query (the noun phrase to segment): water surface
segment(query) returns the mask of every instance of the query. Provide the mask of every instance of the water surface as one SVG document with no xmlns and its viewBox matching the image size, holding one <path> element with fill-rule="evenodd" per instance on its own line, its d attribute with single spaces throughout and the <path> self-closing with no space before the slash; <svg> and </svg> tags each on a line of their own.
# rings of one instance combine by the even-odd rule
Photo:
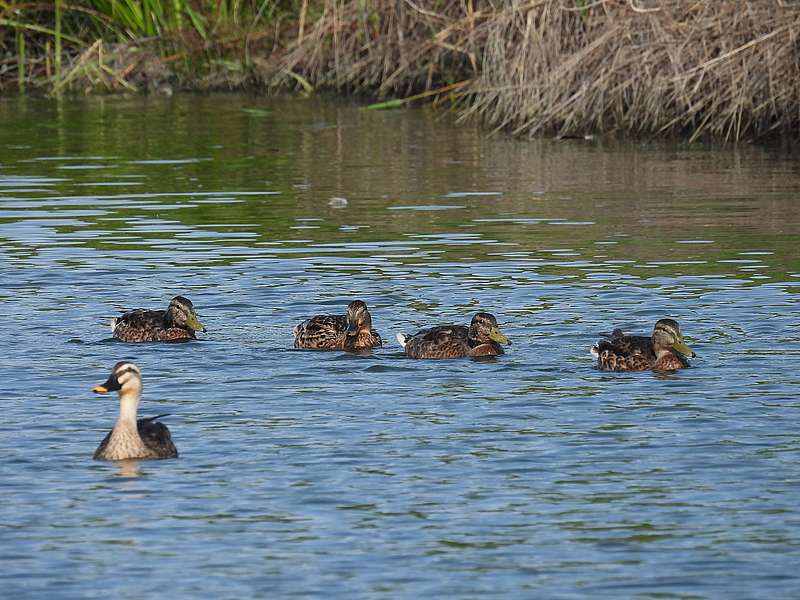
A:
<svg viewBox="0 0 800 600">
<path fill-rule="evenodd" d="M 521 142 L 450 124 L 446 116 L 428 111 L 366 112 L 335 102 L 219 95 L 168 98 L 0 99 L 0 463 L 4 500 L 0 506 L 0 581 L 8 597 L 143 597 L 168 592 L 172 597 L 304 597 L 780 598 L 797 596 L 800 555 L 800 375 L 800 257 L 800 162 L 785 148 L 576 141 Z M 122 357 L 134 360 L 144 372 L 143 415 L 164 413 L 182 457 L 177 460 L 118 465 L 92 461 L 90 456 L 117 416 L 117 399 L 90 393 Z M 697 356 L 693 368 L 670 374 L 608 374 L 596 370 L 587 351 L 599 334 L 617 327 L 644 334 L 664 315 L 678 319 Z M 467 322 L 478 309 L 494 313 L 514 346 L 497 360 L 415 361 L 404 358 L 394 333 L 440 322 Z M 341 312 L 353 298 L 365 299 L 387 346 L 365 355 L 292 350 L 291 327 L 316 312 Z M 125 344 L 111 339 L 107 320 L 126 308 L 163 308 L 176 293 L 191 297 L 209 333 L 189 345 Z"/>
</svg>

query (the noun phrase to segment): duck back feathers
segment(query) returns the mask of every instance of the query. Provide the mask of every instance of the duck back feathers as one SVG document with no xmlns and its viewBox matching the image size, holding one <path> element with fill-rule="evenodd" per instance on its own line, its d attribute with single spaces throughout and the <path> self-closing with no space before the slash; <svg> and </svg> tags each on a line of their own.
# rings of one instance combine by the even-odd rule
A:
<svg viewBox="0 0 800 600">
<path fill-rule="evenodd" d="M 357 300 L 349 304 L 345 315 L 320 315 L 314 316 L 297 325 L 293 330 L 295 348 L 314 349 L 336 349 L 352 351 L 382 346 L 382 339 L 376 330 L 372 328 L 371 316 L 364 301 Z"/>
</svg>

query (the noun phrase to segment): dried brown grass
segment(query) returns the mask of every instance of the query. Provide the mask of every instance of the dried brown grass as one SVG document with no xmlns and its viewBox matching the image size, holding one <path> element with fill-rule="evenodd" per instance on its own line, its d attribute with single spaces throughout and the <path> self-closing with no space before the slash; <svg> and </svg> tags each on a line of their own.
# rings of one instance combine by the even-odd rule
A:
<svg viewBox="0 0 800 600">
<path fill-rule="evenodd" d="M 527 137 L 542 133 L 579 134 L 620 130 L 648 135 L 687 132 L 694 138 L 707 135 L 729 139 L 752 139 L 774 132 L 796 136 L 800 130 L 800 2 L 785 0 L 593 0 L 510 0 L 506 2 L 394 0 L 325 0 L 320 15 L 309 22 L 281 60 L 279 82 L 295 81 L 285 74 L 300 74 L 318 87 L 370 93 L 383 97 L 409 95 L 467 79 L 470 83 L 459 88 L 458 103 L 462 118 L 476 117 L 493 126 Z"/>
</svg>

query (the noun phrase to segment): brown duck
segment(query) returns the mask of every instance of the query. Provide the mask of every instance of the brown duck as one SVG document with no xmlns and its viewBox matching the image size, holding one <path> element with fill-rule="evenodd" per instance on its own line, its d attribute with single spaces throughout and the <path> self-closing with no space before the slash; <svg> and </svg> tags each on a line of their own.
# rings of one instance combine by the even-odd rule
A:
<svg viewBox="0 0 800 600">
<path fill-rule="evenodd" d="M 511 345 L 510 341 L 499 329 L 496 318 L 489 313 L 479 312 L 473 318 L 469 327 L 461 325 L 441 325 L 421 330 L 414 334 L 397 334 L 398 341 L 404 348 L 407 355 L 412 358 L 425 358 L 440 359 L 466 357 L 490 356 L 503 354 L 502 344 Z"/>
<path fill-rule="evenodd" d="M 351 351 L 382 346 L 381 336 L 372 327 L 371 316 L 364 301 L 357 300 L 349 303 L 345 315 L 318 315 L 305 320 L 294 328 L 295 348 L 316 349 L 338 349 Z"/>
<path fill-rule="evenodd" d="M 689 367 L 688 359 L 696 355 L 685 343 L 678 323 L 673 318 L 661 319 L 655 324 L 652 336 L 625 336 L 620 329 L 615 329 L 612 334 L 592 348 L 592 353 L 597 359 L 598 368 L 611 371 L 637 371 L 648 370 L 669 371 Z"/>
<path fill-rule="evenodd" d="M 113 429 L 103 440 L 94 453 L 94 459 L 104 460 L 151 459 L 173 458 L 178 456 L 177 450 L 173 442 L 168 428 L 156 419 L 167 415 L 137 419 L 137 411 L 140 399 L 142 386 L 141 372 L 135 364 L 122 360 L 115 365 L 107 381 L 92 390 L 97 393 L 119 391 L 120 409 L 119 417 Z"/>
<path fill-rule="evenodd" d="M 154 310 L 138 309 L 127 312 L 116 318 L 112 319 L 111 325 L 113 337 L 127 342 L 186 341 L 195 339 L 195 331 L 206 332 L 206 328 L 201 324 L 195 311 L 192 302 L 183 296 L 176 296 L 171 301 L 167 310 Z"/>
</svg>

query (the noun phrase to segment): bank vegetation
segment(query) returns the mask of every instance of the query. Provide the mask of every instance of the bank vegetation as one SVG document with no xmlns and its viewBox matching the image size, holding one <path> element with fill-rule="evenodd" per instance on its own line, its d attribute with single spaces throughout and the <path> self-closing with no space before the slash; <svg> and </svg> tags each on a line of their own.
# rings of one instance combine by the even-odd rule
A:
<svg viewBox="0 0 800 600">
<path fill-rule="evenodd" d="M 532 0 L 482 1 L 476 0 L 89 0 L 20 3 L 0 0 L 0 90 L 40 90 L 46 93 L 140 91 L 169 93 L 173 89 L 241 89 L 290 90 L 305 94 L 328 90 L 359 95 L 386 109 L 424 101 L 455 110 L 461 119 L 473 119 L 520 136 L 605 134 L 682 135 L 740 140 L 775 135 L 796 137 L 800 131 L 800 0 Z"/>
</svg>

